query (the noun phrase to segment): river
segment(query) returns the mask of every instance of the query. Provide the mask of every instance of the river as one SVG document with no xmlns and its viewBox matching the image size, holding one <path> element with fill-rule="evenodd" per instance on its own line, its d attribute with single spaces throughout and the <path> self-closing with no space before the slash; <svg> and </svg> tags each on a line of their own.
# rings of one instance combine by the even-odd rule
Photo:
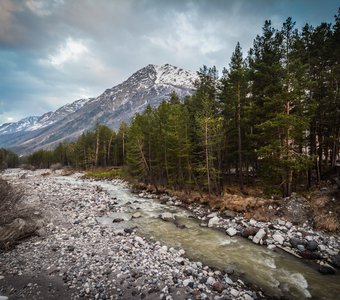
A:
<svg viewBox="0 0 340 300">
<path fill-rule="evenodd" d="M 198 221 L 192 218 L 190 212 L 178 206 L 162 204 L 157 200 L 139 196 L 132 193 L 128 185 L 120 181 L 107 182 L 103 181 L 93 181 L 78 179 L 74 177 L 56 177 L 56 181 L 77 185 L 82 185 L 86 184 L 99 186 L 106 190 L 117 203 L 117 209 L 121 213 L 114 213 L 96 219 L 104 226 L 112 226 L 115 230 L 128 226 L 137 226 L 140 235 L 158 240 L 169 246 L 183 248 L 189 258 L 218 269 L 222 270 L 230 265 L 236 270 L 236 274 L 245 281 L 263 289 L 268 296 L 287 299 L 339 299 L 340 291 L 340 278 L 339 274 L 326 276 L 319 273 L 312 262 L 301 260 L 278 249 L 274 251 L 255 244 L 248 240 L 240 237 L 229 237 L 225 233 L 215 229 L 201 227 Z M 164 212 L 169 212 L 175 215 L 181 224 L 185 224 L 186 228 L 182 229 L 177 228 L 172 222 L 166 222 L 160 219 L 159 215 Z M 131 219 L 132 214 L 138 211 L 142 214 L 142 218 Z M 113 218 L 122 217 L 126 222 L 112 223 Z"/>
</svg>

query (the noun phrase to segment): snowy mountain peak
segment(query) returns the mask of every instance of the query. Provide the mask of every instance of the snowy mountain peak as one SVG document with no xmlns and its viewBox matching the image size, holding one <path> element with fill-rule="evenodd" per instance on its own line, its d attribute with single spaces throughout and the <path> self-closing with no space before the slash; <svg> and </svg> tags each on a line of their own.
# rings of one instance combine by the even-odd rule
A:
<svg viewBox="0 0 340 300">
<path fill-rule="evenodd" d="M 95 98 L 85 99 L 81 99 L 69 104 L 63 106 L 53 112 L 49 112 L 39 117 L 26 118 L 16 123 L 5 124 L 0 127 L 0 147 L 5 147 L 21 153 L 29 153 L 40 148 L 50 149 L 59 143 L 66 140 L 73 140 L 78 137 L 85 131 L 93 130 L 98 123 L 117 130 L 122 122 L 129 123 L 136 113 L 141 113 L 145 110 L 147 106 L 156 107 L 163 101 L 169 99 L 174 91 L 181 99 L 192 94 L 195 88 L 194 83 L 197 78 L 196 74 L 168 64 L 159 66 L 150 64 L 139 70 L 120 84 L 105 90 L 102 94 Z"/>
<path fill-rule="evenodd" d="M 156 72 L 156 76 L 155 83 L 158 84 L 168 84 L 173 85 L 184 86 L 194 88 L 194 81 L 197 77 L 197 75 L 193 72 L 188 71 L 168 64 L 166 64 L 162 66 L 153 65 Z"/>
</svg>

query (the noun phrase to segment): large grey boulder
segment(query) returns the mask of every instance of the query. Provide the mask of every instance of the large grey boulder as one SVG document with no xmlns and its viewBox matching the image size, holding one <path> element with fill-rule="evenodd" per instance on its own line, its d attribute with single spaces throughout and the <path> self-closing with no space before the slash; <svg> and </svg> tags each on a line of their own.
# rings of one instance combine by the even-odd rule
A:
<svg viewBox="0 0 340 300">
<path fill-rule="evenodd" d="M 253 239 L 252 241 L 256 244 L 259 244 L 261 240 L 264 240 L 262 239 L 266 236 L 266 232 L 265 230 L 261 228 L 256 234 Z"/>
</svg>

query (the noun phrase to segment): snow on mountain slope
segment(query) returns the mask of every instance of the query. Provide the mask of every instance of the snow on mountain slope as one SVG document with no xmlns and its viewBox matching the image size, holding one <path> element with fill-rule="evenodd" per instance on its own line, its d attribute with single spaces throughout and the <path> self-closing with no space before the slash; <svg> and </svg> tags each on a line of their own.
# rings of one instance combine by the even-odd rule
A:
<svg viewBox="0 0 340 300">
<path fill-rule="evenodd" d="M 7 123 L 1 125 L 0 128 L 0 135 L 3 134 L 12 133 L 20 131 L 24 131 L 31 127 L 35 125 L 39 119 L 39 117 L 37 116 L 29 116 L 17 122 Z"/>
<path fill-rule="evenodd" d="M 86 131 L 91 130 L 99 123 L 106 125 L 113 129 L 118 129 L 122 122 L 129 122 L 135 114 L 143 112 L 148 105 L 155 107 L 159 105 L 163 100 L 169 99 L 171 94 L 174 92 L 181 98 L 192 94 L 195 88 L 194 83 L 197 78 L 196 74 L 168 64 L 161 66 L 151 65 L 151 64 L 134 73 L 126 80 L 120 84 L 106 90 L 96 98 L 82 99 L 66 105 L 53 112 L 46 113 L 40 117 L 34 117 L 29 124 L 24 122 L 24 119 L 16 123 L 11 123 L 12 131 L 7 130 L 9 125 L 5 124 L 0 127 L 0 147 L 5 147 L 13 150 L 19 153 L 28 153 L 43 148 L 53 148 L 60 142 L 73 140 Z M 20 122 L 27 125 L 19 127 Z"/>
<path fill-rule="evenodd" d="M 40 116 L 33 116 L 27 117 L 17 122 L 7 123 L 0 126 L 0 135 L 18 132 L 25 131 L 32 131 L 51 125 L 56 122 L 64 118 L 65 116 L 74 112 L 81 108 L 89 99 L 81 99 L 69 104 L 65 104 L 67 105 L 61 107 L 54 112 L 48 112 Z"/>
</svg>

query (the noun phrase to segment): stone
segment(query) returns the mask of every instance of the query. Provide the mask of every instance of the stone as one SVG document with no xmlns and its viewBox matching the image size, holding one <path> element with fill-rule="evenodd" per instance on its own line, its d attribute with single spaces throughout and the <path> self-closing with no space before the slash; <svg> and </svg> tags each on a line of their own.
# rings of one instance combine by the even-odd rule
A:
<svg viewBox="0 0 340 300">
<path fill-rule="evenodd" d="M 284 226 L 286 223 L 284 220 L 278 219 L 277 221 L 279 225 Z"/>
<path fill-rule="evenodd" d="M 340 268 L 340 254 L 336 254 L 338 255 L 333 256 L 332 263 L 336 268 Z"/>
<path fill-rule="evenodd" d="M 125 233 L 130 234 L 134 231 L 134 228 L 125 228 L 123 229 Z"/>
<path fill-rule="evenodd" d="M 1 296 L 0 294 L 0 300 L 7 300 L 10 299 L 6 296 Z"/>
<path fill-rule="evenodd" d="M 229 285 L 232 285 L 233 283 L 232 279 L 227 276 L 223 276 L 225 277 L 223 278 L 225 283 Z"/>
<path fill-rule="evenodd" d="M 248 238 L 250 236 L 255 236 L 256 234 L 259 230 L 258 228 L 252 227 L 248 227 L 244 229 L 241 234 L 242 236 L 243 237 Z"/>
<path fill-rule="evenodd" d="M 67 248 L 67 249 L 69 252 L 73 252 L 75 249 L 76 248 L 72 245 L 68 245 Z"/>
<path fill-rule="evenodd" d="M 134 238 L 136 242 L 142 245 L 145 245 L 145 241 L 143 240 L 144 239 L 138 236 L 134 236 L 136 237 Z"/>
<path fill-rule="evenodd" d="M 255 226 L 257 223 L 257 221 L 253 219 L 250 219 L 249 223 L 251 226 Z"/>
<path fill-rule="evenodd" d="M 184 249 L 180 249 L 179 251 L 178 249 L 178 255 L 181 256 L 185 254 L 185 250 Z"/>
<path fill-rule="evenodd" d="M 211 214 L 207 215 L 207 218 L 212 218 L 217 216 L 217 212 L 213 212 L 215 213 L 209 213 Z"/>
<path fill-rule="evenodd" d="M 124 219 L 120 218 L 116 218 L 112 220 L 112 223 L 119 223 L 124 221 Z"/>
<path fill-rule="evenodd" d="M 235 270 L 234 269 L 232 266 L 227 266 L 224 270 L 225 273 L 229 275 L 233 274 Z"/>
<path fill-rule="evenodd" d="M 290 239 L 290 244 L 293 246 L 291 247 L 298 248 L 298 245 L 302 245 L 305 246 L 305 241 L 298 238 L 294 238 L 294 237 Z"/>
<path fill-rule="evenodd" d="M 297 245 L 296 249 L 297 248 L 300 252 L 306 251 L 304 250 L 306 249 L 304 245 L 299 245 L 301 244 Z"/>
<path fill-rule="evenodd" d="M 274 245 L 269 245 L 266 247 L 270 250 L 273 250 L 277 247 Z"/>
<path fill-rule="evenodd" d="M 184 265 L 184 258 L 180 257 L 177 257 L 175 260 L 176 262 L 182 265 Z"/>
<path fill-rule="evenodd" d="M 212 286 L 213 290 L 214 290 L 219 293 L 222 293 L 223 289 L 224 291 L 224 286 L 221 282 L 217 281 L 215 283 L 214 282 Z"/>
<path fill-rule="evenodd" d="M 184 287 L 188 286 L 189 286 L 189 285 L 192 281 L 192 279 L 187 279 L 183 280 L 183 286 L 186 286 Z"/>
<path fill-rule="evenodd" d="M 246 293 L 243 297 L 243 300 L 253 300 L 254 298 L 247 294 Z"/>
<path fill-rule="evenodd" d="M 133 218 L 140 218 L 141 217 L 141 213 L 139 212 L 137 212 L 133 214 L 132 217 Z"/>
<path fill-rule="evenodd" d="M 233 288 L 230 290 L 230 294 L 234 297 L 237 297 L 239 295 L 239 291 Z"/>
<path fill-rule="evenodd" d="M 212 285 L 217 281 L 212 277 L 211 276 L 207 278 L 209 279 L 206 280 L 206 284 L 211 285 Z"/>
<path fill-rule="evenodd" d="M 322 274 L 325 275 L 332 275 L 336 273 L 336 271 L 333 267 L 328 264 L 320 264 L 318 271 Z"/>
<path fill-rule="evenodd" d="M 289 230 L 293 225 L 291 222 L 287 221 L 285 225 Z"/>
<path fill-rule="evenodd" d="M 172 214 L 168 212 L 163 212 L 165 213 L 160 214 L 160 218 L 165 221 L 173 221 L 175 220 L 175 216 Z"/>
<path fill-rule="evenodd" d="M 226 230 L 226 231 L 229 236 L 231 236 L 231 237 L 236 235 L 237 234 L 237 230 L 231 227 Z"/>
<path fill-rule="evenodd" d="M 210 219 L 208 223 L 208 227 L 210 228 L 214 226 L 217 226 L 219 223 L 220 219 L 216 216 L 214 216 L 214 217 Z"/>
<path fill-rule="evenodd" d="M 223 217 L 228 218 L 235 218 L 236 214 L 235 212 L 229 210 L 225 210 L 222 214 Z"/>
<path fill-rule="evenodd" d="M 252 241 L 254 242 L 252 243 L 259 244 L 262 239 L 266 236 L 266 232 L 262 227 L 256 234 L 253 239 Z"/>
<path fill-rule="evenodd" d="M 285 239 L 284 238 L 281 234 L 274 234 L 273 236 L 273 240 L 281 245 L 283 245 Z"/>
<path fill-rule="evenodd" d="M 310 251 L 309 250 L 299 251 L 300 256 L 306 259 L 312 259 L 310 260 L 316 259 L 320 259 L 321 257 L 319 253 Z"/>
<path fill-rule="evenodd" d="M 325 251 L 326 250 L 326 246 L 322 244 L 318 245 L 319 252 L 320 251 Z"/>
<path fill-rule="evenodd" d="M 311 250 L 309 251 L 314 251 L 318 249 L 318 245 L 316 241 L 312 240 L 311 241 L 307 241 L 306 245 L 306 249 Z"/>
</svg>

